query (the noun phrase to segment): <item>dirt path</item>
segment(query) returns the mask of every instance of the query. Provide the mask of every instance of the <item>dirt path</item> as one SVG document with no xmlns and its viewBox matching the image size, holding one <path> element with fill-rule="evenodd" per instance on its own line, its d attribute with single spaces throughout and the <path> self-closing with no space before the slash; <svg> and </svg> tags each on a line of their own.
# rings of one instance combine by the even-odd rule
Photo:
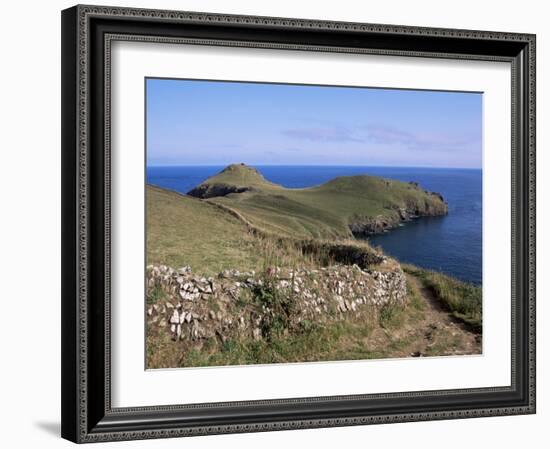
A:
<svg viewBox="0 0 550 449">
<path fill-rule="evenodd" d="M 424 287 L 419 279 L 413 276 L 407 275 L 410 287 L 418 293 L 423 303 L 416 317 L 409 317 L 401 329 L 390 331 L 378 328 L 369 338 L 369 347 L 391 348 L 389 352 L 391 357 L 409 357 L 476 354 L 481 354 L 481 335 L 470 330 L 465 324 L 448 313 L 430 290 Z"/>
</svg>

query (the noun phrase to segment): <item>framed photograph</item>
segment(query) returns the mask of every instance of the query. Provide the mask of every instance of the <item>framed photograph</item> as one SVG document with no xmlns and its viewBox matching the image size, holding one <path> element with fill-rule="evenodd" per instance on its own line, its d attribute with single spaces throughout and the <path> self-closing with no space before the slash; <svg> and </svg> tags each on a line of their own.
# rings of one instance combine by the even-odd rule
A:
<svg viewBox="0 0 550 449">
<path fill-rule="evenodd" d="M 535 413 L 535 35 L 523 34 L 76 5 L 62 12 L 62 436 L 76 443 Z"/>
</svg>

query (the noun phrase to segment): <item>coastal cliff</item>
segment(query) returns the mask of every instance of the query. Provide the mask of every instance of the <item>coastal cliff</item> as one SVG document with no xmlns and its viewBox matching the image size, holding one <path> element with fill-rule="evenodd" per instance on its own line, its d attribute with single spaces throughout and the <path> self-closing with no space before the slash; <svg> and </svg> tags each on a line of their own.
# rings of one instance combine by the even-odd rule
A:
<svg viewBox="0 0 550 449">
<path fill-rule="evenodd" d="M 310 189 L 288 189 L 266 182 L 258 172 L 238 167 L 224 172 L 227 181 L 239 174 L 240 182 L 227 182 L 229 189 L 248 189 L 202 199 L 151 186 L 147 186 L 147 261 L 146 280 L 147 368 L 156 368 L 357 359 L 479 353 L 481 341 L 476 333 L 481 329 L 481 291 L 436 273 L 426 272 L 402 264 L 372 247 L 367 240 L 355 238 L 353 233 L 363 217 L 373 221 L 376 230 L 425 214 L 447 212 L 443 199 L 415 185 L 370 177 L 343 177 Z M 201 192 L 220 192 L 217 182 Z M 355 216 L 349 212 L 354 207 L 364 213 Z M 375 222 L 381 214 L 387 225 Z"/>
<path fill-rule="evenodd" d="M 434 201 L 416 202 L 411 202 L 400 207 L 394 209 L 395 213 L 383 215 L 379 215 L 375 217 L 353 217 L 349 225 L 350 229 L 354 236 L 359 237 L 367 237 L 367 236 L 381 233 L 396 227 L 401 223 L 410 221 L 421 217 L 438 216 L 446 215 L 448 212 L 448 205 L 440 193 L 424 191 L 424 194 Z M 421 188 L 415 183 L 409 183 L 419 190 Z"/>
<path fill-rule="evenodd" d="M 287 188 L 267 181 L 257 169 L 242 164 L 232 164 L 188 192 L 188 195 L 209 201 L 237 212 L 257 227 L 274 233 L 294 236 L 314 238 L 337 238 L 364 237 L 391 229 L 400 223 L 425 216 L 440 216 L 448 213 L 448 206 L 441 194 L 427 191 L 414 182 L 404 182 L 366 175 L 339 177 L 318 186 L 296 189 Z"/>
</svg>

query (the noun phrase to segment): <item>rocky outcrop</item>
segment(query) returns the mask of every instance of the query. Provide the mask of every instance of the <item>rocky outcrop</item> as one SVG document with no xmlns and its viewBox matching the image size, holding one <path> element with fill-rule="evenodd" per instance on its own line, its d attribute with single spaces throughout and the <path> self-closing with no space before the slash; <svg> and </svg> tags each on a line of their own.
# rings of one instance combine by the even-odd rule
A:
<svg viewBox="0 0 550 449">
<path fill-rule="evenodd" d="M 278 267 L 269 267 L 265 273 L 245 272 L 227 270 L 214 277 L 207 278 L 194 275 L 188 266 L 177 270 L 164 266 L 147 266 L 147 321 L 149 328 L 169 332 L 173 340 L 186 340 L 192 343 L 211 338 L 216 338 L 222 341 L 240 336 L 244 336 L 256 339 L 270 339 L 274 332 L 285 334 L 295 332 L 312 323 L 319 323 L 345 319 L 349 316 L 359 317 L 363 314 L 375 313 L 376 308 L 389 304 L 404 304 L 407 297 L 405 276 L 399 265 L 386 262 L 376 270 L 364 270 L 356 265 L 351 266 L 339 265 L 317 269 L 282 269 Z"/>
<path fill-rule="evenodd" d="M 445 215 L 448 211 L 447 204 L 441 194 L 425 190 L 416 182 L 405 182 L 366 175 L 340 176 L 320 185 L 298 189 L 286 188 L 266 180 L 258 170 L 241 163 L 230 165 L 188 192 L 188 195 L 215 203 L 232 210 L 232 214 L 247 215 L 246 221 L 264 229 L 276 229 L 278 233 L 295 236 L 330 239 L 336 236 L 340 238 L 357 237 L 364 237 L 394 228 L 402 222 L 425 216 Z M 281 216 L 288 217 L 287 221 L 279 220 Z M 329 206 L 335 203 L 339 204 L 336 209 Z M 326 205 L 322 200 L 326 194 Z M 236 195 L 245 192 L 251 193 L 243 195 Z"/>
<path fill-rule="evenodd" d="M 360 218 L 358 216 L 353 222 L 349 224 L 349 229 L 355 237 L 366 237 L 370 235 L 382 233 L 397 226 L 403 220 L 397 217 L 389 217 L 381 215 L 373 218 L 369 217 Z"/>
<path fill-rule="evenodd" d="M 390 213 L 386 215 L 380 215 L 373 217 L 353 217 L 353 220 L 349 224 L 349 228 L 353 235 L 357 237 L 366 237 L 370 235 L 381 233 L 396 227 L 401 223 L 422 217 L 447 215 L 448 211 L 448 205 L 440 193 L 423 191 L 428 194 L 430 199 L 434 199 L 436 201 L 428 201 L 418 202 L 410 201 L 403 206 L 395 207 L 389 211 Z M 420 189 L 417 183 L 409 183 L 414 189 Z"/>
<path fill-rule="evenodd" d="M 194 197 L 205 199 L 216 197 L 224 196 L 228 195 L 232 193 L 242 193 L 251 190 L 249 187 L 239 187 L 231 185 L 219 184 L 201 184 L 188 192 L 187 194 Z"/>
</svg>

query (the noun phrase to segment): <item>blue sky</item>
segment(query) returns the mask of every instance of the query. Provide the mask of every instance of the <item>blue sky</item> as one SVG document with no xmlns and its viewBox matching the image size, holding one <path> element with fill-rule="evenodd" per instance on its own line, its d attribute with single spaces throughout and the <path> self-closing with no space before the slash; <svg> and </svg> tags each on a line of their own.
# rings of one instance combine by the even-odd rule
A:
<svg viewBox="0 0 550 449">
<path fill-rule="evenodd" d="M 482 94 L 388 89 L 355 88 L 182 80 L 147 79 L 147 165 L 223 165 L 240 162 L 252 165 L 329 165 L 449 167 L 480 168 L 482 161 Z"/>
</svg>

